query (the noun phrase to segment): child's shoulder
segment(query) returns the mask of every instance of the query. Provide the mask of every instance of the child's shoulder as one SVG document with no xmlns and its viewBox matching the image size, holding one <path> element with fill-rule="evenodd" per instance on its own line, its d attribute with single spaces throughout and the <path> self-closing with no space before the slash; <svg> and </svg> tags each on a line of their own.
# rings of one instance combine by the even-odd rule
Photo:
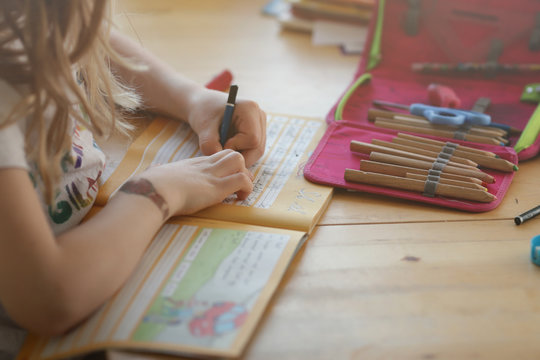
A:
<svg viewBox="0 0 540 360">
<path fill-rule="evenodd" d="M 4 121 L 7 117 L 15 105 L 21 101 L 22 95 L 10 84 L 6 81 L 0 78 L 0 123 Z"/>
</svg>

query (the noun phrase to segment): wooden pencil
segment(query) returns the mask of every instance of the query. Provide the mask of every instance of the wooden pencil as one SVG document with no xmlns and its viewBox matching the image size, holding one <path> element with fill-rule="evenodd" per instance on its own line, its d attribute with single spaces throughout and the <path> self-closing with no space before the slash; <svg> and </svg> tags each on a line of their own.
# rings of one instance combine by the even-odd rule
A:
<svg viewBox="0 0 540 360">
<path fill-rule="evenodd" d="M 517 171 L 518 169 L 517 165 L 505 159 L 488 156 L 457 149 L 453 153 L 453 155 L 463 158 L 469 159 L 475 162 L 481 167 L 507 172 Z M 392 143 L 403 145 L 409 147 L 413 147 L 417 149 L 423 149 L 429 151 L 441 151 L 443 147 L 439 145 L 424 143 L 400 137 L 396 137 L 392 139 Z"/>
<path fill-rule="evenodd" d="M 397 130 L 423 134 L 436 136 L 445 138 L 450 139 L 454 139 L 455 133 L 454 131 L 432 129 L 400 124 L 394 123 L 390 121 L 380 120 L 382 119 L 376 119 L 374 123 L 377 126 L 385 128 Z M 463 140 L 467 141 L 485 144 L 496 145 L 504 145 L 504 142 L 497 138 L 468 134 L 463 134 Z"/>
<path fill-rule="evenodd" d="M 418 180 L 383 174 L 366 172 L 360 170 L 346 169 L 344 175 L 346 181 L 368 184 L 371 185 L 387 187 L 423 193 L 426 182 Z M 438 183 L 435 189 L 435 194 L 441 196 L 486 203 L 496 200 L 495 196 L 487 191 L 460 187 Z"/>
<path fill-rule="evenodd" d="M 367 154 L 369 154 L 374 151 L 382 153 L 391 154 L 399 156 L 431 162 L 434 162 L 437 158 L 437 156 L 427 156 L 419 154 L 395 149 L 388 147 L 378 145 L 354 140 L 351 140 L 350 145 L 350 150 L 356 152 Z M 452 161 L 448 161 L 448 165 L 469 169 L 476 169 L 476 164 L 472 165 L 474 166 L 454 162 Z"/>
<path fill-rule="evenodd" d="M 390 121 L 394 123 L 400 124 L 420 127 L 437 130 L 458 131 L 462 131 L 465 133 L 475 135 L 498 138 L 507 136 L 507 132 L 501 129 L 490 127 L 474 127 L 464 128 L 460 126 L 441 124 L 434 124 L 425 119 L 411 118 L 407 116 L 395 115 L 391 118 L 382 116 L 375 119 L 378 120 Z"/>
<path fill-rule="evenodd" d="M 368 110 L 368 121 L 374 122 L 377 117 L 383 118 L 399 120 L 403 120 L 420 122 L 427 123 L 431 124 L 428 119 L 422 116 L 412 115 L 414 114 L 408 114 L 373 108 Z M 508 131 L 502 128 L 493 126 L 473 126 L 468 129 L 474 131 L 487 131 L 494 134 L 496 133 L 499 136 L 507 137 L 510 133 Z M 461 126 L 457 126 L 448 125 L 454 128 L 458 128 Z"/>
<path fill-rule="evenodd" d="M 394 164 L 378 162 L 370 160 L 361 160 L 360 165 L 360 169 L 364 171 L 371 172 L 375 172 L 384 173 L 390 175 L 406 177 L 406 173 L 413 174 L 417 174 L 425 176 L 429 174 L 428 170 L 403 166 Z M 462 182 L 470 183 L 484 187 L 483 185 L 483 181 L 477 178 L 453 174 L 445 173 L 440 174 L 441 179 L 456 180 Z"/>
<path fill-rule="evenodd" d="M 484 128 L 476 127 L 464 128 L 460 126 L 447 125 L 443 124 L 433 124 L 427 120 L 421 119 L 410 119 L 404 118 L 400 116 L 395 116 L 394 118 L 389 120 L 396 123 L 400 123 L 406 125 L 416 126 L 433 129 L 440 130 L 455 131 L 462 131 L 465 133 L 475 135 L 498 138 L 504 138 L 506 135 L 506 131 L 495 128 Z M 387 118 L 382 118 L 378 118 L 388 120 Z M 507 142 L 509 140 L 503 139 Z"/>
<path fill-rule="evenodd" d="M 439 156 L 440 152 L 424 149 L 419 147 L 411 146 L 406 145 L 392 142 L 388 142 L 383 140 L 377 139 L 373 139 L 372 143 L 376 145 L 383 146 L 399 150 L 418 154 L 430 157 L 431 158 L 436 158 Z M 479 165 L 477 163 L 469 159 L 464 158 L 453 155 L 452 154 L 449 158 L 450 161 L 461 164 L 470 166 L 475 168 Z"/>
<path fill-rule="evenodd" d="M 433 166 L 432 162 L 420 160 L 377 152 L 370 152 L 369 159 L 375 161 L 388 163 L 422 169 L 427 170 L 431 169 Z M 495 182 L 495 178 L 489 174 L 476 169 L 469 169 L 447 165 L 441 170 L 444 173 L 448 173 L 465 176 L 477 178 L 489 184 L 493 183 Z"/>
<path fill-rule="evenodd" d="M 396 116 L 401 116 L 406 117 L 410 119 L 414 119 L 419 120 L 425 119 L 424 117 L 410 114 L 399 113 L 391 111 L 372 108 L 371 107 L 368 111 L 368 121 L 374 122 L 376 118 L 381 117 L 392 118 Z"/>
<path fill-rule="evenodd" d="M 398 137 L 425 143 L 430 144 L 438 145 L 442 147 L 446 145 L 446 143 L 442 141 L 427 138 L 410 134 L 402 133 L 398 133 L 397 136 Z M 487 156 L 498 157 L 495 153 L 488 151 L 468 146 L 457 144 L 456 150 L 461 150 L 476 153 Z"/>
<path fill-rule="evenodd" d="M 448 179 L 444 178 L 439 178 L 438 182 L 442 184 L 451 185 L 461 187 L 487 191 L 487 188 L 483 186 L 479 185 L 475 183 L 461 181 Z M 413 173 L 406 173 L 405 177 L 417 180 L 426 181 L 429 177 L 426 175 L 417 174 Z"/>
</svg>

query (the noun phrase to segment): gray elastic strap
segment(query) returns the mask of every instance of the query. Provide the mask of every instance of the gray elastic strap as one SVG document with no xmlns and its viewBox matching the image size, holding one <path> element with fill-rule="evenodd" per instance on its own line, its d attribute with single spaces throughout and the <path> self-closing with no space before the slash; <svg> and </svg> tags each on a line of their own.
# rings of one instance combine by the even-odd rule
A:
<svg viewBox="0 0 540 360">
<path fill-rule="evenodd" d="M 440 179 L 440 176 L 428 175 L 426 180 L 425 182 L 423 195 L 429 197 L 434 197 L 435 195 L 436 189 Z"/>
<path fill-rule="evenodd" d="M 454 149 L 458 147 L 459 145 L 459 144 L 451 142 L 446 142 L 445 145 L 445 147 L 453 147 Z"/>
<path fill-rule="evenodd" d="M 454 132 L 453 137 L 455 139 L 461 140 L 465 140 L 466 132 L 460 131 L 459 130 Z"/>
<path fill-rule="evenodd" d="M 441 161 L 437 161 L 437 160 L 433 162 L 431 169 L 435 170 L 442 171 L 446 165 L 447 164 Z"/>
<path fill-rule="evenodd" d="M 440 152 L 443 153 L 451 155 L 453 155 L 453 154 L 456 149 L 456 144 L 450 143 L 454 145 L 454 146 L 449 145 L 449 143 L 446 143 L 443 147 Z"/>
<path fill-rule="evenodd" d="M 442 152 L 440 152 L 437 157 L 437 159 L 443 159 L 447 161 L 449 161 L 452 155 L 453 154 L 449 154 Z"/>
<path fill-rule="evenodd" d="M 427 178 L 425 182 L 423 195 L 429 197 L 434 197 L 437 186 L 439 182 L 442 171 L 447 164 L 448 160 L 443 158 L 438 158 L 432 163 L 432 167 L 428 171 Z"/>
</svg>

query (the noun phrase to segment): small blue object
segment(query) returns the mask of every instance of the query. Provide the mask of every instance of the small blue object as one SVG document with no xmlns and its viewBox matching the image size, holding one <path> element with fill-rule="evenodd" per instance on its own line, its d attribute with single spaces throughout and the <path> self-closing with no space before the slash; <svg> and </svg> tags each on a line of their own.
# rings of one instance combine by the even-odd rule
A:
<svg viewBox="0 0 540 360">
<path fill-rule="evenodd" d="M 489 125 L 491 121 L 491 117 L 483 113 L 472 111 L 432 106 L 416 103 L 410 105 L 409 109 L 410 113 L 419 116 L 423 116 L 429 120 L 432 124 L 459 125 L 468 124 L 473 125 Z"/>
<path fill-rule="evenodd" d="M 540 266 L 540 235 L 537 235 L 531 239 L 531 260 L 535 265 Z"/>
</svg>

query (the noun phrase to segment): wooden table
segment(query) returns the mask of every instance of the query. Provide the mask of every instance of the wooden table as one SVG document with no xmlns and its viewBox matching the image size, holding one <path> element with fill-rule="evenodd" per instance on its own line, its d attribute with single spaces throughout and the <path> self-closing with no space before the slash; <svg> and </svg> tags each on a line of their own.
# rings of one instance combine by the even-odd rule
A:
<svg viewBox="0 0 540 360">
<path fill-rule="evenodd" d="M 540 270 L 529 261 L 529 241 L 540 232 L 540 219 L 534 219 L 520 226 L 513 224 L 514 216 L 540 203 L 540 158 L 522 163 L 502 204 L 495 210 L 478 215 L 362 193 L 351 193 L 338 190 L 316 229 L 296 259 L 268 309 L 243 357 L 256 360 L 295 359 L 481 359 L 540 358 Z M 274 18 L 261 15 L 261 9 L 267 0 L 168 0 L 124 0 L 119 3 L 118 21 L 121 28 L 182 72 L 200 83 L 204 83 L 225 68 L 230 69 L 241 86 L 239 95 L 254 99 L 268 112 L 324 117 L 352 79 L 360 57 L 342 54 L 335 46 L 315 47 L 307 34 L 282 31 Z M 124 359 L 126 355 L 112 353 L 109 358 Z"/>
</svg>

